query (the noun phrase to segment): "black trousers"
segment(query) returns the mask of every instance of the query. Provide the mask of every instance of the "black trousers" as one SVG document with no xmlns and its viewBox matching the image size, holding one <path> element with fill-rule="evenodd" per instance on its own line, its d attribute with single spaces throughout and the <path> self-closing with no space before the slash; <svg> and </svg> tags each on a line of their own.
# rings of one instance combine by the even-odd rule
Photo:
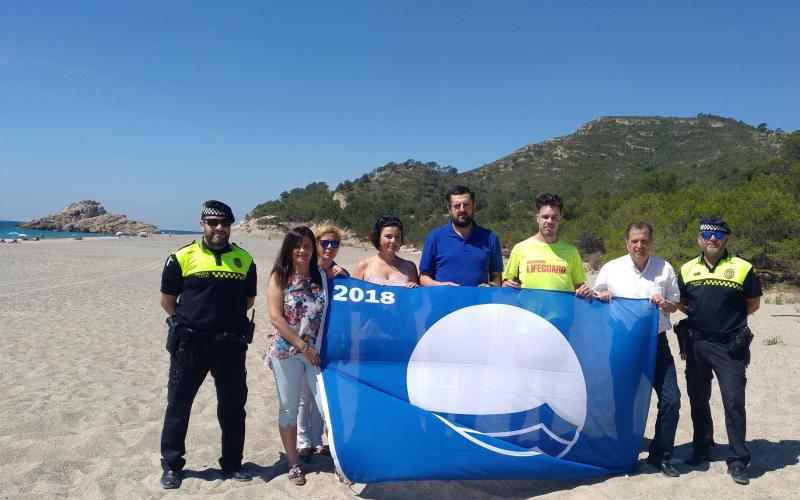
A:
<svg viewBox="0 0 800 500">
<path fill-rule="evenodd" d="M 713 435 L 713 424 L 710 408 L 712 373 L 717 377 L 721 394 L 725 417 L 725 422 L 729 445 L 729 454 L 726 460 L 728 466 L 737 465 L 745 467 L 750 463 L 750 456 L 746 446 L 746 415 L 745 404 L 746 368 L 743 362 L 730 356 L 725 343 L 701 340 L 687 343 L 686 375 L 687 389 L 690 401 L 693 426 L 693 446 L 696 453 L 708 451 L 714 444 Z"/>
<path fill-rule="evenodd" d="M 241 467 L 245 433 L 245 404 L 247 399 L 246 370 L 245 364 L 246 346 L 230 342 L 211 342 L 193 342 L 192 347 L 197 358 L 194 364 L 180 363 L 175 355 L 171 356 L 167 397 L 168 401 L 161 438 L 161 465 L 164 470 L 181 470 L 185 464 L 185 440 L 193 401 L 204 379 L 210 370 L 215 382 L 217 397 L 217 415 L 221 430 L 222 454 L 219 463 L 224 472 L 234 472 Z"/>
</svg>

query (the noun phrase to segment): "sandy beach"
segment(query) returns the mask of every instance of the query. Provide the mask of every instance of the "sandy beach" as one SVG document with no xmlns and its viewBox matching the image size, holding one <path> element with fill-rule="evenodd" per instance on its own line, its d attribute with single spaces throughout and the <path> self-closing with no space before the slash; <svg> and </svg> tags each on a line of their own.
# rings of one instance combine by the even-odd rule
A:
<svg viewBox="0 0 800 500">
<path fill-rule="evenodd" d="M 160 488 L 159 439 L 166 399 L 168 356 L 164 349 L 166 329 L 159 301 L 160 272 L 166 257 L 193 237 L 161 235 L 147 238 L 42 241 L 0 246 L 0 370 L 3 382 L 0 394 L 0 498 L 149 498 L 172 497 L 273 498 L 289 497 L 318 498 L 444 498 L 531 497 L 566 498 L 795 498 L 800 496 L 800 423 L 800 305 L 765 303 L 750 321 L 755 333 L 747 392 L 748 442 L 753 460 L 750 486 L 736 485 L 727 474 L 724 458 L 728 449 L 722 407 L 716 381 L 711 402 L 717 446 L 707 470 L 693 470 L 680 462 L 691 454 L 691 422 L 683 375 L 684 362 L 676 359 L 683 398 L 675 452 L 675 466 L 684 474 L 678 479 L 667 479 L 642 463 L 635 474 L 576 481 L 445 481 L 343 486 L 334 478 L 332 459 L 318 456 L 306 469 L 308 484 L 300 488 L 289 483 L 285 475 L 287 466 L 277 431 L 277 398 L 272 373 L 260 360 L 273 330 L 269 325 L 263 292 L 280 241 L 233 235 L 234 240 L 253 254 L 259 270 L 259 296 L 256 302 L 256 337 L 248 353 L 247 434 L 244 453 L 245 467 L 256 476 L 246 484 L 223 480 L 218 471 L 219 437 L 213 381 L 209 376 L 196 398 L 188 434 L 185 478 L 180 489 L 168 492 Z M 346 269 L 374 251 L 365 247 L 343 247 L 337 260 Z M 656 409 L 653 395 L 646 436 L 652 436 Z M 669 335 L 674 355 L 678 352 L 674 335 Z"/>
</svg>

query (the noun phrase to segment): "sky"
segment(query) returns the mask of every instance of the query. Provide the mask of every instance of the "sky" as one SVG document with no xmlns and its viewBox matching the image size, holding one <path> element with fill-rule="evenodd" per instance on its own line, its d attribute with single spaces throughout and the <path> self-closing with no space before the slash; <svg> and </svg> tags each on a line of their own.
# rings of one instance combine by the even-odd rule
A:
<svg viewBox="0 0 800 500">
<path fill-rule="evenodd" d="M 798 1 L 456 1 L 180 1 L 0 1 L 0 220 L 25 220 L 57 212 L 73 202 L 89 198 L 102 202 L 107 210 L 171 229 L 195 229 L 203 200 L 216 198 L 230 204 L 239 219 L 261 202 L 278 198 L 281 192 L 321 180 L 333 187 L 385 164 L 413 159 L 470 170 L 505 156 L 525 145 L 572 133 L 589 120 L 611 115 L 692 116 L 709 113 L 789 131 L 800 129 L 800 6 Z"/>
</svg>

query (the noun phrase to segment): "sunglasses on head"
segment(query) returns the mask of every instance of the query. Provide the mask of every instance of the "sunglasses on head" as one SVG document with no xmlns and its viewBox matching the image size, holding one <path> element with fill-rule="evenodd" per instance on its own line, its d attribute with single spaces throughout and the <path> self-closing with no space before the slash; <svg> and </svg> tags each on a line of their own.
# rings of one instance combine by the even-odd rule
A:
<svg viewBox="0 0 800 500">
<path fill-rule="evenodd" d="M 389 215 L 384 215 L 379 218 L 377 222 L 377 226 L 382 228 L 383 227 L 391 225 L 400 227 L 402 230 L 402 224 L 400 220 L 397 216 Z"/>
<path fill-rule="evenodd" d="M 727 234 L 723 231 L 701 231 L 700 233 L 701 237 L 705 240 L 709 240 L 713 237 L 712 236 L 719 240 L 723 239 L 723 237 Z"/>
<path fill-rule="evenodd" d="M 227 228 L 231 226 L 232 222 L 231 220 L 226 218 L 214 219 L 205 218 L 204 221 L 209 227 L 216 227 L 220 225 Z"/>
<path fill-rule="evenodd" d="M 338 249 L 340 245 L 340 241 L 338 240 L 319 240 L 319 245 L 324 249 L 328 249 L 326 248 L 330 247 L 334 249 Z"/>
</svg>

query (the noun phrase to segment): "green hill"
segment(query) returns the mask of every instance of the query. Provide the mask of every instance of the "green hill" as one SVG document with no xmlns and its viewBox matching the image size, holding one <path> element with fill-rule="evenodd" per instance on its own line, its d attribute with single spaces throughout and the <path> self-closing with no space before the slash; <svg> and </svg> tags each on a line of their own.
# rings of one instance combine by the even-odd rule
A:
<svg viewBox="0 0 800 500">
<path fill-rule="evenodd" d="M 420 246 L 429 230 L 448 221 L 443 195 L 453 184 L 465 184 L 477 192 L 478 222 L 495 230 L 506 248 L 534 233 L 533 199 L 542 192 L 560 193 L 566 202 L 563 237 L 576 244 L 593 267 L 624 252 L 624 227 L 632 220 L 648 220 L 656 225 L 655 251 L 676 263 L 696 254 L 697 220 L 702 213 L 724 214 L 735 229 L 732 247 L 778 278 L 798 281 L 800 210 L 800 135 L 769 131 L 764 124 L 756 128 L 731 119 L 701 114 L 694 118 L 635 117 L 604 117 L 586 124 L 573 134 L 522 147 L 506 157 L 461 174 L 453 167 L 411 160 L 401 163 L 389 163 L 331 190 L 323 181 L 282 193 L 280 199 L 259 204 L 247 217 L 264 226 L 287 221 L 311 223 L 329 220 L 364 237 L 379 214 L 397 214 L 405 221 L 407 242 Z"/>
<path fill-rule="evenodd" d="M 770 158 L 778 153 L 781 143 L 778 135 L 764 132 L 735 120 L 708 115 L 700 115 L 695 118 L 633 117 L 604 117 L 586 124 L 573 134 L 526 146 L 508 156 L 465 174 L 465 181 L 478 184 L 491 182 L 494 189 L 522 196 L 528 191 L 521 189 L 521 184 L 540 192 L 595 192 L 599 189 L 611 193 L 619 192 L 645 175 L 665 170 L 692 181 L 714 181 L 735 182 L 743 180 L 747 166 Z"/>
</svg>

